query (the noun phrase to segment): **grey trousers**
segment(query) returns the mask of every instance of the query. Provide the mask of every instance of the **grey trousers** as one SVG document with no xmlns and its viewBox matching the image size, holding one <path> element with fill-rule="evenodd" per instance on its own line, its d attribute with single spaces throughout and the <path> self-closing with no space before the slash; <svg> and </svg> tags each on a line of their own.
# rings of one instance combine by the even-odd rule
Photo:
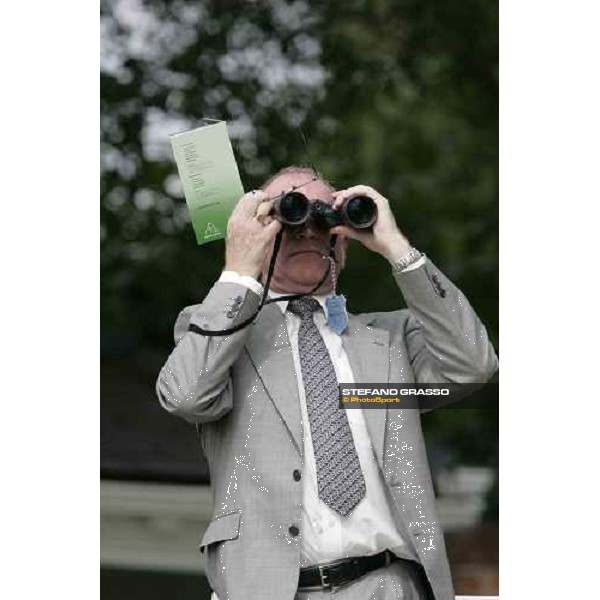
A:
<svg viewBox="0 0 600 600">
<path fill-rule="evenodd" d="M 427 597 L 421 583 L 412 570 L 401 561 L 396 561 L 385 567 L 372 571 L 347 585 L 332 591 L 298 591 L 294 600 L 425 600 Z"/>
</svg>

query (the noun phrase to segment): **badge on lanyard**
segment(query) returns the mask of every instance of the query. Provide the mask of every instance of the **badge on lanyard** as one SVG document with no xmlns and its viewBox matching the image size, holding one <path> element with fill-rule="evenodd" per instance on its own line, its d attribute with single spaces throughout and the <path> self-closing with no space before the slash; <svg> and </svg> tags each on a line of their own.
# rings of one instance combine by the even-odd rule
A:
<svg viewBox="0 0 600 600">
<path fill-rule="evenodd" d="M 327 326 L 335 332 L 336 334 L 341 335 L 348 325 L 348 318 L 346 308 L 346 298 L 342 295 L 337 295 L 337 294 L 327 298 L 325 302 L 327 310 Z"/>
</svg>

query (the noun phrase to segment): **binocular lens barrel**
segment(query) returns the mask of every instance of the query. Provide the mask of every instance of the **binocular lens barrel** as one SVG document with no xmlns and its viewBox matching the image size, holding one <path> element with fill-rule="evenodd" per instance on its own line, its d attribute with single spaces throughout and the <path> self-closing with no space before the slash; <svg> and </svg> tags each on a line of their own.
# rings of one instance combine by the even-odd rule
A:
<svg viewBox="0 0 600 600">
<path fill-rule="evenodd" d="M 370 227 L 375 223 L 377 216 L 377 207 L 375 203 L 370 197 L 364 196 L 358 196 L 349 199 L 344 203 L 343 210 L 347 223 L 352 227 L 356 229 L 365 229 Z"/>
<path fill-rule="evenodd" d="M 298 226 L 304 224 L 310 216 L 311 209 L 309 200 L 302 193 L 296 192 L 291 192 L 286 194 L 275 202 L 274 207 L 274 211 L 277 218 L 283 223 L 290 226 Z"/>
</svg>

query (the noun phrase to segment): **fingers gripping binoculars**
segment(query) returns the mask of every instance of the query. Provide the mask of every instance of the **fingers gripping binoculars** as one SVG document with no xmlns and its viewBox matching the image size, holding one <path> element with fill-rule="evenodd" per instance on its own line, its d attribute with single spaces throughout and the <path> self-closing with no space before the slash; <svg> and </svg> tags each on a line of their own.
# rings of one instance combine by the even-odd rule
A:
<svg viewBox="0 0 600 600">
<path fill-rule="evenodd" d="M 326 230 L 340 225 L 347 226 L 357 229 L 368 229 L 374 224 L 377 218 L 377 206 L 371 198 L 366 196 L 357 196 L 347 199 L 339 210 L 333 209 L 331 205 L 320 200 L 311 201 L 303 194 L 299 192 L 290 192 L 280 197 L 276 198 L 273 204 L 273 216 L 286 226 L 291 228 L 306 226 L 310 219 L 320 229 Z"/>
</svg>

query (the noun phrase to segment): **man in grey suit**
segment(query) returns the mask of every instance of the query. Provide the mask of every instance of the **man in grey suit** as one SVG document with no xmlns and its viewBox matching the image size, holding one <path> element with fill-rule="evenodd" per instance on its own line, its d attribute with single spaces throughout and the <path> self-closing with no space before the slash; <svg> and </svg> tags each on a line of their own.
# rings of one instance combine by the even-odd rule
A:
<svg viewBox="0 0 600 600">
<path fill-rule="evenodd" d="M 471 383 L 487 381 L 497 369 L 497 359 L 485 330 L 464 295 L 427 258 L 413 248 L 398 227 L 387 200 L 369 186 L 355 186 L 338 192 L 308 169 L 292 167 L 279 172 L 259 190 L 243 195 L 228 221 L 225 269 L 202 303 L 186 307 L 175 322 L 175 346 L 157 380 L 159 402 L 168 411 L 198 425 L 203 449 L 209 465 L 215 512 L 201 542 L 209 582 L 218 600 L 310 600 L 334 596 L 339 600 L 452 599 L 454 595 L 443 538 L 437 515 L 418 409 L 339 410 L 336 382 Z M 209 336 L 201 332 L 231 329 L 253 315 L 259 306 L 273 242 L 282 225 L 272 214 L 273 199 L 294 189 L 300 190 L 310 201 L 321 200 L 339 210 L 347 199 L 364 194 L 376 203 L 379 217 L 370 231 L 359 231 L 342 225 L 325 232 L 310 220 L 303 228 L 285 229 L 271 284 L 271 299 L 287 294 L 307 294 L 322 280 L 328 260 L 330 233 L 339 235 L 334 251 L 339 268 L 344 266 L 348 237 L 385 257 L 409 309 L 349 316 L 335 294 L 335 277 L 330 276 L 312 296 L 265 305 L 252 325 L 225 336 Z"/>
</svg>

